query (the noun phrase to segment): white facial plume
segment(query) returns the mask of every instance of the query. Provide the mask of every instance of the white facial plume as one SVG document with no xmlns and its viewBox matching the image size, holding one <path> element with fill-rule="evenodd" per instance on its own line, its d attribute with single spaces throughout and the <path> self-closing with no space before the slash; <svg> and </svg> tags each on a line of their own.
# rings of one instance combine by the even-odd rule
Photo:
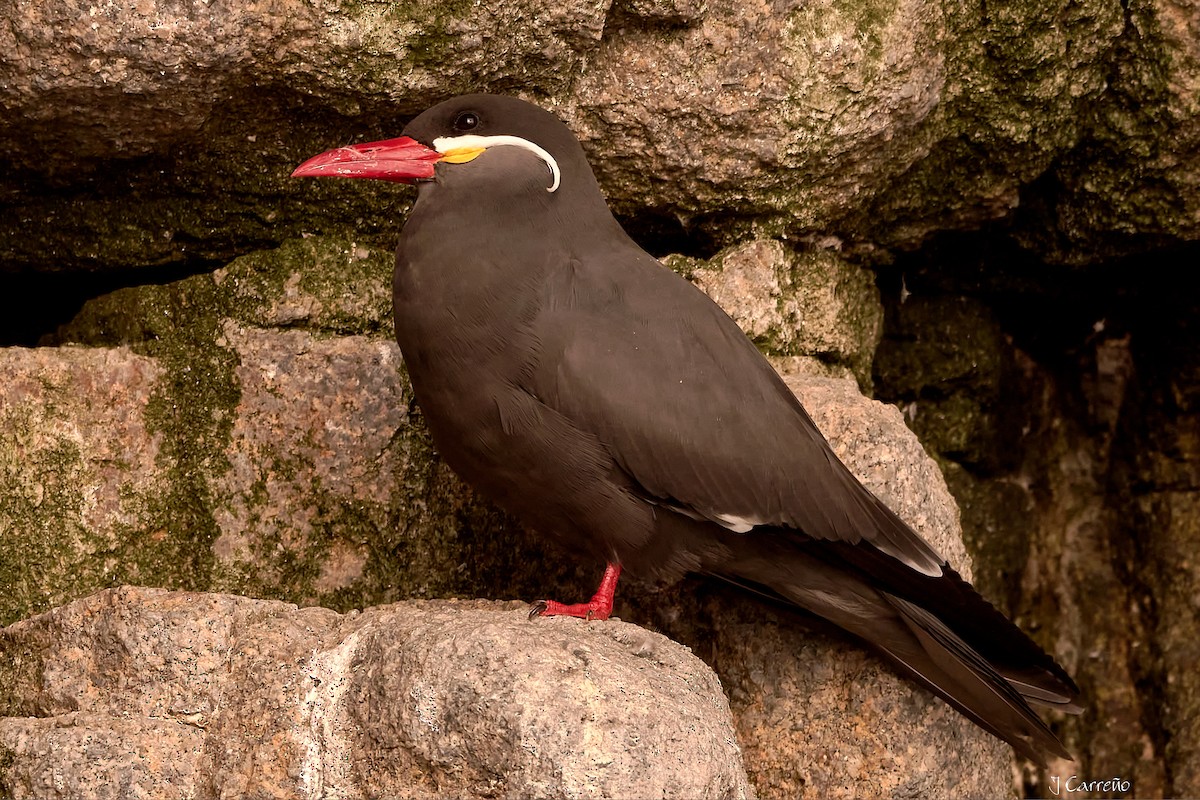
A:
<svg viewBox="0 0 1200 800">
<path fill-rule="evenodd" d="M 503 146 L 514 146 L 526 149 L 538 156 L 548 165 L 553 181 L 546 191 L 554 193 L 560 185 L 561 173 L 556 161 L 547 151 L 538 145 L 523 138 L 509 135 L 484 136 L 468 134 L 451 137 L 439 137 L 433 141 L 434 149 L 443 154 L 443 161 L 451 163 L 464 163 L 473 159 L 490 147 Z"/>
</svg>

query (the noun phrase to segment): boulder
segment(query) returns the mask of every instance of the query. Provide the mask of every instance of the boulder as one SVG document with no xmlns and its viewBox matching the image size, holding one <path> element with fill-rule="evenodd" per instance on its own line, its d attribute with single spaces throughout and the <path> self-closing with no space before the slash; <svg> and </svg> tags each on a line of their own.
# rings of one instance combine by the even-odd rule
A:
<svg viewBox="0 0 1200 800">
<path fill-rule="evenodd" d="M 606 192 L 621 213 L 672 221 L 726 246 L 753 230 L 810 241 L 832 238 L 866 249 L 915 246 L 933 231 L 970 228 L 1014 213 L 1022 187 L 1054 168 L 1070 185 L 1049 201 L 1080 254 L 1112 251 L 1115 242 L 1093 223 L 1127 240 L 1142 234 L 1196 237 L 1197 190 L 1193 91 L 1196 57 L 1186 18 L 1165 2 L 1142 4 L 1128 14 L 1101 0 L 995 7 L 913 0 L 848 9 L 834 0 L 811 3 L 645 2 L 540 4 L 523 0 L 487 9 L 451 4 L 418 5 L 385 11 L 370 4 L 283 1 L 197 10 L 155 0 L 96 8 L 75 0 L 55 0 L 26 7 L 4 0 L 0 14 L 13 22 L 0 31 L 1 139 L 14 166 L 0 188 L 23 212 L 0 222 L 0 236 L 12 246 L 11 269 L 115 269 L 229 257 L 306 230 L 387 231 L 395 227 L 381 212 L 392 190 L 315 186 L 286 178 L 301 159 L 343 141 L 396 136 L 406 119 L 441 98 L 467 91 L 513 91 L 552 106 L 581 134 Z M 1045 234 L 1040 246 L 1062 256 Z"/>
<path fill-rule="evenodd" d="M 446 601 L 401 603 L 348 614 L 233 596 L 130 588 L 108 590 L 0 631 L 0 794 L 13 798 L 174 798 L 272 797 L 276 798 L 583 797 L 752 798 L 725 699 L 714 673 L 685 649 L 663 637 L 619 621 L 593 625 L 566 619 L 528 620 L 524 604 Z"/>
</svg>

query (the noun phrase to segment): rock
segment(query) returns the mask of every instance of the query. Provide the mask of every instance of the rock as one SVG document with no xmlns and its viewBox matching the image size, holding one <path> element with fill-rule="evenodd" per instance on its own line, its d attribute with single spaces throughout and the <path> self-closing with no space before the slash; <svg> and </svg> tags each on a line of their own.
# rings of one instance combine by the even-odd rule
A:
<svg viewBox="0 0 1200 800">
<path fill-rule="evenodd" d="M 1027 327 L 1001 323 L 996 310 L 962 298 L 925 294 L 914 280 L 913 294 L 894 314 L 891 334 L 910 339 L 882 344 L 876 362 L 877 386 L 889 397 L 917 404 L 913 427 L 939 459 L 962 512 L 964 535 L 976 565 L 975 585 L 1058 659 L 1083 689 L 1084 715 L 1048 718 L 1076 762 L 1052 761 L 1047 770 L 1021 767 L 1022 795 L 1045 797 L 1069 778 L 1105 775 L 1128 781 L 1127 794 L 1150 797 L 1192 796 L 1200 790 L 1188 772 L 1197 750 L 1193 690 L 1194 616 L 1186 607 L 1189 560 L 1175 556 L 1191 550 L 1186 486 L 1195 480 L 1173 470 L 1189 462 L 1186 442 L 1196 441 L 1194 420 L 1175 403 L 1195 380 L 1196 336 L 1177 286 L 1137 311 L 1153 323 L 1111 335 L 1081 319 L 1088 341 L 1069 352 L 1080 371 L 1063 371 L 1055 359 L 1043 360 L 1053 329 L 1066 324 L 1056 305 L 1047 307 L 1054 322 L 1044 327 L 1027 316 Z M 1158 459 L 1172 467 L 1164 473 L 1143 467 Z M 1022 315 L 1041 316 L 1037 309 L 1021 309 Z"/>
<path fill-rule="evenodd" d="M 0 349 L 5 384 L 0 396 L 0 559 L 0 622 L 5 623 L 106 585 L 118 575 L 137 576 L 152 557 L 142 546 L 159 538 L 156 526 L 140 526 L 144 509 L 141 499 L 162 492 L 166 472 L 162 438 L 151 429 L 147 418 L 153 391 L 164 371 L 154 360 L 122 347 L 100 349 L 67 347 L 52 349 Z M 179 555 L 164 546 L 163 557 Z"/>
<path fill-rule="evenodd" d="M 1026 245 L 1046 254 L 1046 258 L 1074 265 L 1086 264 L 1097 257 L 1144 252 L 1149 243 L 1170 248 L 1179 240 L 1200 239 L 1200 184 L 1196 156 L 1200 148 L 1200 16 L 1194 7 L 1165 0 L 1132 3 L 1126 11 L 1123 31 L 1110 58 L 1113 66 L 1107 89 L 1089 110 L 1087 132 L 1080 146 L 1068 154 L 1052 173 L 1056 190 L 1047 201 L 1034 203 L 1032 216 L 1054 207 L 1049 232 L 1034 226 L 1023 236 Z"/>
<path fill-rule="evenodd" d="M 143 718 L 116 717 L 102 713 L 70 712 L 48 718 L 26 717 L 18 719 L 0 716 L 0 790 L 7 799 L 64 798 L 91 800 L 145 797 L 160 800 L 195 800 L 197 786 L 203 784 L 205 776 L 200 770 L 205 742 L 204 731 L 180 721 Z"/>
<path fill-rule="evenodd" d="M 455 595 L 490 586 L 510 597 L 557 589 L 577 565 L 525 539 L 505 517 L 480 501 L 436 458 L 411 396 L 395 342 L 377 332 L 390 322 L 390 254 L 347 240 L 310 239 L 242 259 L 211 275 L 111 295 L 91 305 L 61 336 L 92 347 L 0 349 L 10 388 L 0 399 L 0 464 L 11 488 L 0 492 L 0 620 L 8 623 L 104 587 L 129 582 L 277 597 L 347 609 L 407 597 Z M 338 336 L 349 328 L 368 334 Z"/>
<path fill-rule="evenodd" d="M 211 587 L 229 583 L 259 592 L 319 594 L 342 603 L 364 596 L 372 603 L 460 584 L 473 593 L 512 596 L 511 588 L 495 578 L 510 562 L 499 552 L 505 541 L 474 541 L 466 528 L 447 538 L 459 518 L 416 494 L 386 501 L 393 510 L 374 524 L 397 523 L 406 538 L 389 550 L 371 540 L 360 550 L 344 522 L 307 512 L 328 502 L 313 487 L 369 510 L 400 468 L 387 420 L 392 402 L 403 406 L 403 385 L 380 357 L 392 345 L 359 337 L 317 338 L 301 330 L 274 331 L 228 324 L 224 335 L 240 357 L 235 370 L 242 390 L 225 451 L 229 466 L 207 478 L 218 538 L 195 543 L 190 562 L 215 564 L 211 574 L 148 574 L 165 582 L 208 581 Z M 711 600 L 699 609 L 688 597 L 648 595 L 633 582 L 618 599 L 710 658 L 729 690 L 750 775 L 763 797 L 820 796 L 841 792 L 870 793 L 870 787 L 919 788 L 921 796 L 950 796 L 938 779 L 953 773 L 957 787 L 978 787 L 981 795 L 1004 793 L 1010 750 L 859 648 L 801 619 L 744 599 Z M 956 510 L 937 471 L 894 408 L 863 399 L 852 381 L 791 374 L 787 378 L 850 468 L 969 577 L 971 568 L 958 537 Z M 166 638 L 155 653 L 122 656 L 155 668 L 167 684 L 183 686 L 177 697 L 142 696 L 121 706 L 82 706 L 67 698 L 98 693 L 60 670 L 44 682 L 15 679 L 11 685 L 45 685 L 56 694 L 8 698 L 12 713 L 46 717 L 11 734 L 29 753 L 94 729 L 92 714 L 135 713 L 152 720 L 183 719 L 181 726 L 153 736 L 164 747 L 192 747 L 188 725 L 207 726 L 217 689 L 204 689 L 217 667 L 235 632 L 193 621 L 180 629 L 206 640 Z M 304 630 L 334 613 L 309 609 L 282 625 L 297 644 L 261 644 L 262 652 L 330 652 L 337 646 Z M 205 595 L 208 619 L 267 618 L 285 606 Z M 93 599 L 15 627 L 27 640 L 39 626 L 96 627 L 100 622 L 75 622 L 101 601 Z M 156 546 L 141 530 L 157 530 L 155 520 L 132 521 L 122 530 L 97 517 L 101 531 L 123 530 L 128 538 L 109 547 L 111 553 L 130 554 Z M 222 772 L 232 772 L 269 757 L 241 752 L 252 745 L 243 741 L 221 758 Z M 547 574 L 534 561 L 520 565 L 529 598 L 548 590 Z M 101 672 L 121 675 L 122 666 L 109 664 L 101 644 L 76 649 Z M 95 757 L 119 770 L 131 761 L 157 763 L 143 752 L 127 750 Z M 83 441 L 95 436 L 81 408 L 60 407 L 60 413 L 73 415 Z M 154 485 L 170 478 L 151 468 L 148 475 L 123 476 L 117 483 Z M 127 350 L 42 350 L 48 357 L 76 351 L 102 360 Z M 172 608 L 198 605 L 194 595 L 164 595 Z M 77 566 L 75 592 L 84 592 L 95 579 Z M 273 741 L 264 721 L 246 735 L 254 741 Z M 531 550 L 542 547 L 539 537 L 521 534 L 514 541 Z M 315 375 L 333 375 L 326 385 L 290 386 Z M 239 701 L 258 709 L 273 708 L 270 697 Z M 12 574 L 30 579 L 32 564 L 18 561 Z M 114 594 L 109 611 L 138 605 Z M 129 574 L 130 567 L 111 555 L 114 575 Z M 455 564 L 495 561 L 464 574 Z M 121 738 L 104 727 L 89 742 Z M 395 697 L 414 690 L 407 684 L 388 690 Z M 222 702 L 234 702 L 236 690 L 226 686 Z M 103 623 L 122 632 L 135 622 Z M 394 587 L 377 577 L 395 575 L 402 583 Z M 289 469 L 267 467 L 278 460 Z"/>
<path fill-rule="evenodd" d="M 935 230 L 970 229 L 1014 212 L 1020 188 L 1062 161 L 1074 195 L 1063 195 L 1063 227 L 1087 238 L 1087 209 L 1103 204 L 1111 228 L 1194 237 L 1199 181 L 1188 148 L 1152 152 L 1151 136 L 1195 141 L 1190 88 L 1196 59 L 1183 23 L 1166 2 L 1132 11 L 1127 25 L 1119 6 L 1097 0 L 995 8 L 914 0 L 850 9 L 835 1 L 748 5 L 730 0 L 543 4 L 516 1 L 478 14 L 471 6 L 415 6 L 390 14 L 362 4 L 289 0 L 191 14 L 155 0 L 96 10 L 76 0 L 56 0 L 26 9 L 4 0 L 0 12 L 15 22 L 0 32 L 0 49 L 11 55 L 0 67 L 1 139 L 16 168 L 0 181 L 0 196 L 20 205 L 21 214 L 0 222 L 0 236 L 12 246 L 11 264 L 31 269 L 111 269 L 228 257 L 306 230 L 394 231 L 394 220 L 379 214 L 394 194 L 390 188 L 320 187 L 286 178 L 296 162 L 339 141 L 395 136 L 407 118 L 438 99 L 467 90 L 515 91 L 554 107 L 582 135 L 606 192 L 621 212 L 677 219 L 727 246 L 755 231 L 816 241 L 831 236 L 866 247 L 914 247 Z M 1169 190 L 1145 182 L 1137 166 L 1148 159 Z M 1108 163 L 1096 185 L 1086 169 Z M 94 180 L 112 182 L 108 194 L 91 190 Z"/>
<path fill-rule="evenodd" d="M 1131 742 L 1112 736 L 1096 736 L 1106 746 L 1098 751 L 1106 756 L 1121 744 L 1123 758 L 1138 757 L 1142 773 L 1159 772 L 1164 796 L 1200 795 L 1200 677 L 1196 668 L 1200 652 L 1195 626 L 1200 605 L 1200 447 L 1200 350 L 1195 346 L 1200 332 L 1195 315 L 1181 312 L 1191 299 L 1175 296 L 1173 303 L 1153 308 L 1156 324 L 1144 337 L 1126 339 L 1124 377 L 1136 363 L 1139 381 L 1124 394 L 1115 451 L 1134 454 L 1115 468 L 1125 490 L 1120 514 L 1102 518 L 1116 529 L 1111 542 L 1102 540 L 1092 546 L 1114 555 L 1111 569 L 1127 594 L 1132 614 L 1124 627 L 1102 619 L 1093 628 L 1087 593 L 1077 601 L 1085 624 L 1079 637 L 1081 655 L 1096 673 L 1127 667 L 1134 681 L 1134 697 L 1143 713 L 1137 724 L 1150 752 L 1136 750 Z M 1130 707 L 1128 686 L 1100 680 L 1106 705 L 1120 698 Z M 1152 682 L 1161 702 L 1153 716 L 1146 716 L 1146 682 Z M 1117 642 L 1128 660 L 1108 666 L 1109 642 Z M 1086 540 L 1100 538 L 1094 526 L 1065 532 Z M 1120 354 L 1097 367 L 1098 377 L 1102 379 L 1104 367 L 1122 363 Z M 1094 467 L 1094 463 L 1071 464 L 1078 471 Z M 1085 567 L 1067 563 L 1078 572 Z"/>
<path fill-rule="evenodd" d="M 1026 404 L 1018 392 L 1020 382 L 1012 348 L 997 317 L 984 303 L 965 297 L 946 298 L 914 295 L 897 305 L 892 316 L 892 337 L 880 343 L 875 367 L 890 393 L 885 399 L 903 406 L 914 431 L 927 448 L 972 468 L 994 470 L 1009 466 L 1015 454 L 1006 444 L 1018 440 L 1029 421 L 1020 417 Z"/>
<path fill-rule="evenodd" d="M 724 695 L 712 671 L 678 644 L 620 621 L 591 625 L 575 620 L 527 620 L 524 604 L 450 601 L 401 603 L 349 614 L 229 596 L 126 588 L 106 591 L 0 631 L 0 793 L 16 798 L 144 796 L 165 797 L 606 797 L 751 798 Z"/>
<path fill-rule="evenodd" d="M 845 375 L 851 370 L 862 386 L 871 386 L 871 362 L 882 329 L 882 311 L 872 274 L 841 259 L 836 253 L 828 250 L 796 253 L 777 240 L 754 239 L 726 249 L 707 261 L 669 257 L 665 263 L 692 280 L 725 310 L 762 351 L 778 356 L 804 356 L 828 367 L 832 374 Z"/>
<path fill-rule="evenodd" d="M 58 0 L 25 10 L 16 0 L 2 0 L 0 18 L 13 21 L 0 32 L 0 51 L 9 54 L 0 65 L 0 139 L 14 172 L 37 176 L 41 187 L 28 193 L 29 180 L 0 181 L 0 201 L 19 200 L 22 220 L 0 217 L 0 251 L 7 252 L 5 271 L 25 262 L 37 269 L 125 269 L 200 259 L 216 263 L 304 231 L 329 230 L 328 218 L 356 218 L 358 233 L 395 230 L 394 220 L 378 213 L 394 193 L 329 191 L 288 177 L 293 166 L 331 141 L 396 136 L 405 119 L 445 96 L 450 87 L 514 86 L 513 80 L 549 93 L 565 91 L 602 34 L 607 6 L 590 0 L 550 5 L 534 2 L 507 3 L 480 13 L 472 4 L 420 4 L 388 9 L 371 4 L 294 0 L 202 9 L 156 0 L 96 7 L 70 0 Z M 78 188 L 95 180 L 121 188 L 113 195 Z M 62 187 L 73 187 L 70 211 L 62 206 Z"/>
<path fill-rule="evenodd" d="M 93 9 L 72 0 L 55 0 L 19 10 L 14 0 L 4 1 L 0 13 L 12 22 L 0 33 L 0 46 L 9 56 L 0 68 L 3 101 L 12 129 L 49 124 L 62 133 L 53 148 L 31 141 L 14 154 L 23 164 L 58 169 L 84 159 L 139 156 L 158 152 L 202 130 L 214 109 L 236 103 L 247 85 L 272 84 L 298 93 L 325 85 L 355 86 L 356 92 L 401 102 L 400 113 L 417 111 L 445 92 L 448 65 L 482 76 L 502 67 L 507 78 L 520 74 L 547 87 L 561 86 L 587 53 L 594 50 L 603 28 L 605 7 L 593 2 L 560 3 L 552 7 L 524 1 L 502 7 L 497 15 L 473 15 L 470 8 L 441 5 L 411 6 L 393 13 L 349 3 L 278 0 L 261 4 L 206 8 L 204 13 L 158 0 Z M 339 105 L 353 116 L 362 98 L 346 96 Z M 54 155 L 60 147 L 70 158 Z M 45 103 L 52 95 L 62 102 Z"/>
<path fill-rule="evenodd" d="M 975 726 L 942 701 L 897 675 L 895 671 L 863 648 L 809 617 L 772 610 L 739 598 L 714 604 L 715 667 L 728 691 L 748 774 L 760 797 L 820 799 L 840 797 L 992 798 L 1012 796 L 1012 749 Z"/>
<path fill-rule="evenodd" d="M 917 0 L 862 11 L 845 9 L 834 2 L 776 5 L 712 0 L 702 20 L 666 37 L 628 26 L 618 27 L 616 36 L 607 37 L 567 103 L 605 188 L 621 211 L 650 208 L 702 223 L 712 214 L 758 215 L 785 230 L 826 233 L 845 211 L 879 192 L 926 154 L 948 124 L 946 83 L 955 66 L 947 56 L 954 42 L 941 6 Z M 726 234 L 737 224 L 726 217 L 719 229 Z"/>
<path fill-rule="evenodd" d="M 125 485 L 120 513 L 98 513 L 84 521 L 78 508 L 22 506 L 10 530 L 53 530 L 64 513 L 90 534 L 108 538 L 106 568 L 98 572 L 75 539 L 50 536 L 75 587 L 58 594 L 18 591 L 8 594 L 3 618 L 12 621 L 110 584 L 133 581 L 200 590 L 218 590 L 347 608 L 411 597 L 472 593 L 533 597 L 549 592 L 584 593 L 595 579 L 586 565 L 519 532 L 516 526 L 474 496 L 436 457 L 411 395 L 398 351 L 390 337 L 389 254 L 373 243 L 338 237 L 313 237 L 244 257 L 213 273 L 170 284 L 125 290 L 93 301 L 59 335 L 58 340 L 119 349 L 158 367 L 155 379 L 144 384 L 132 414 L 158 444 L 154 456 L 126 465 L 138 475 L 122 476 L 122 463 L 107 463 L 115 486 Z M 756 320 L 766 320 L 766 342 L 789 360 L 816 355 L 825 371 L 857 367 L 862 381 L 878 324 L 878 305 L 867 275 L 832 256 L 798 256 L 777 242 L 758 240 L 707 263 L 690 262 L 688 268 L 755 333 Z M 89 376 L 62 388 L 66 401 L 50 406 L 86 440 L 104 436 L 110 410 L 86 397 Z M 11 369 L 36 386 L 36 373 L 55 361 L 55 350 L 28 351 L 35 361 L 11 360 Z M 773 281 L 778 295 L 756 302 L 736 292 L 744 274 L 756 282 Z M 45 478 L 39 462 L 12 456 L 24 469 L 15 485 L 36 485 Z M 29 569 L 30 559 L 15 556 L 14 573 Z"/>
<path fill-rule="evenodd" d="M 986 3 L 680 0 L 418 5 L 288 0 L 244 4 L 0 0 L 0 284 L 8 340 L 34 343 L 94 287 L 167 280 L 258 251 L 215 275 L 120 293 L 90 304 L 60 340 L 91 347 L 0 352 L 6 380 L 0 416 L 0 622 L 20 618 L 105 586 L 136 582 L 261 594 L 346 609 L 410 596 L 585 594 L 599 571 L 523 534 L 454 479 L 432 451 L 388 340 L 387 255 L 413 193 L 388 185 L 288 180 L 297 162 L 336 143 L 394 136 L 412 114 L 447 95 L 476 89 L 518 93 L 555 109 L 580 133 L 611 202 L 658 254 L 677 247 L 698 258 L 685 264 L 789 370 L 868 377 L 873 305 L 859 269 L 892 263 L 919 295 L 906 252 L 935 238 L 969 245 L 926 250 L 941 292 L 972 295 L 998 322 L 973 331 L 967 314 L 944 326 L 928 316 L 915 327 L 939 340 L 907 362 L 940 362 L 917 407 L 917 425 L 939 455 L 964 461 L 949 471 L 975 514 L 976 575 L 1083 679 L 1090 715 L 1063 725 L 1083 773 L 1133 775 L 1138 795 L 1198 794 L 1192 598 L 1196 482 L 1186 472 L 1194 431 L 1186 409 L 1195 332 L 1156 334 L 1165 320 L 1197 317 L 1188 285 L 1200 232 L 1200 63 L 1195 8 L 1169 0 Z M 744 656 L 746 628 L 719 641 L 713 590 L 690 582 L 660 611 L 635 587 L 620 598 L 720 666 L 721 651 Z M 1110 337 L 1136 363 L 1124 370 L 1139 405 L 1112 401 L 1103 420 L 1081 407 Z M 756 781 L 782 795 L 800 792 L 794 759 L 748 750 Z M 804 785 L 833 787 L 850 743 L 818 746 L 833 759 Z M 764 617 L 772 670 L 805 644 L 779 643 Z M 749 698 L 762 695 L 729 659 L 721 674 Z M 939 791 L 900 780 L 886 788 L 856 785 L 859 794 Z M 1024 793 L 1045 795 L 1049 773 L 1025 774 Z M 989 357 L 1014 345 L 1033 349 L 1011 365 Z M 748 724 L 754 731 L 794 717 L 791 709 Z M 1000 415 L 1017 384 L 1026 409 Z M 830 315 L 805 305 L 808 298 L 841 307 Z M 358 440 L 376 462 L 353 460 Z M 999 241 L 1001 257 L 973 258 Z"/>
</svg>

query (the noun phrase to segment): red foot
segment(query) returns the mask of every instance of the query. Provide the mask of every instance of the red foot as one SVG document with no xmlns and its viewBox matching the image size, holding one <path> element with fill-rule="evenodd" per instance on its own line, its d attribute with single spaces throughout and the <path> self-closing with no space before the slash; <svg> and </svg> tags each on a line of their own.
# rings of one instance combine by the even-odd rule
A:
<svg viewBox="0 0 1200 800">
<path fill-rule="evenodd" d="M 597 591 L 587 603 L 566 605 L 552 600 L 541 600 L 532 604 L 529 615 L 530 619 L 540 616 L 568 616 L 591 620 L 607 620 L 612 612 L 615 591 L 622 567 L 610 562 L 607 566 Z"/>
</svg>

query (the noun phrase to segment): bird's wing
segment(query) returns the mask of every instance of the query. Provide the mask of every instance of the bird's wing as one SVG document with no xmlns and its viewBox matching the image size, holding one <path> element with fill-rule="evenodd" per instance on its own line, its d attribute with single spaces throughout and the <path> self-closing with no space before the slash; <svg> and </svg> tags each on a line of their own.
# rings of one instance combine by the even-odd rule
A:
<svg viewBox="0 0 1200 800">
<path fill-rule="evenodd" d="M 744 532 L 759 526 L 785 526 L 817 539 L 855 543 L 864 541 L 926 575 L 941 575 L 943 559 L 867 490 L 842 465 L 799 402 L 734 322 L 707 296 L 646 255 L 598 266 L 577 262 L 563 266 L 545 288 L 545 300 L 536 323 L 542 355 L 533 380 L 537 397 L 604 442 L 615 460 L 658 504 Z"/>
</svg>

